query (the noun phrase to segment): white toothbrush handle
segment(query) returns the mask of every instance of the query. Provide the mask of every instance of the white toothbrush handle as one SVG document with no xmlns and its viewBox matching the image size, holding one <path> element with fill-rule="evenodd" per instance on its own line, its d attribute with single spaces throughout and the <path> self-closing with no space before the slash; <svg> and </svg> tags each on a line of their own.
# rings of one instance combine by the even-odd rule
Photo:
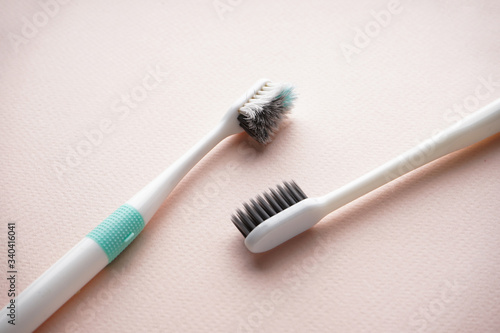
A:
<svg viewBox="0 0 500 333">
<path fill-rule="evenodd" d="M 15 303 L 10 303 L 0 311 L 0 332 L 4 333 L 11 332 L 32 332 L 89 281 L 102 269 L 108 264 L 108 257 L 101 247 L 92 239 L 85 237 L 30 285 L 15 299 Z M 15 326 L 8 322 L 14 319 Z"/>
<path fill-rule="evenodd" d="M 93 230 L 89 234 L 24 290 L 15 300 L 14 317 L 9 316 L 12 309 L 9 304 L 0 311 L 0 332 L 30 332 L 34 330 L 46 320 L 121 252 L 125 249 L 140 232 L 175 186 L 194 165 L 219 142 L 226 136 L 239 129 L 223 123 L 210 133 L 190 150 L 124 205 L 119 208 Z M 15 317 L 15 326 L 8 322 Z"/>
<path fill-rule="evenodd" d="M 231 126 L 225 126 L 221 124 L 136 195 L 93 230 L 89 234 L 24 290 L 15 300 L 14 317 L 9 316 L 11 309 L 9 304 L 0 311 L 0 332 L 30 332 L 34 330 L 46 320 L 121 252 L 140 232 L 175 186 L 194 165 L 231 131 Z M 11 318 L 15 318 L 15 325 L 8 323 Z"/>
<path fill-rule="evenodd" d="M 325 215 L 340 207 L 385 184 L 390 181 L 403 175 L 443 156 L 478 142 L 500 132 L 500 98 L 465 118 L 461 121 L 439 133 L 399 156 L 335 191 L 320 198 L 324 214 Z"/>
</svg>

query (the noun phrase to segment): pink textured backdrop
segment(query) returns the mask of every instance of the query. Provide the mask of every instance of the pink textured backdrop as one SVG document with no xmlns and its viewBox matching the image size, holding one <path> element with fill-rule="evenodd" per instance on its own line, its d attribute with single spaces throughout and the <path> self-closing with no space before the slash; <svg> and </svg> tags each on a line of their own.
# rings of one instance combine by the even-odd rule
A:
<svg viewBox="0 0 500 333">
<path fill-rule="evenodd" d="M 229 105 L 259 77 L 295 83 L 300 95 L 290 122 L 264 150 L 242 134 L 224 141 L 190 172 L 132 245 L 39 328 L 39 332 L 500 332 L 499 174 L 500 136 L 493 138 L 427 166 L 328 216 L 315 228 L 267 254 L 253 255 L 245 249 L 242 237 L 230 221 L 230 214 L 243 202 L 282 180 L 295 179 L 309 196 L 325 194 L 368 171 L 500 96 L 500 2 L 483 0 L 431 1 L 217 1 L 60 1 L 2 1 L 0 14 L 0 203 L 1 207 L 0 304 L 6 304 L 6 223 L 17 222 L 18 289 L 24 289 L 96 225 L 190 147 L 216 124 Z"/>
</svg>

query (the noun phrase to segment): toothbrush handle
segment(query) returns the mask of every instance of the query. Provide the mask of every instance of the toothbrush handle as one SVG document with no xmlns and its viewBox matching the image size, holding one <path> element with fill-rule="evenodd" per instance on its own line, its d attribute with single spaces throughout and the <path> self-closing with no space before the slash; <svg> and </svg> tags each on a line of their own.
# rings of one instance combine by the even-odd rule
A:
<svg viewBox="0 0 500 333">
<path fill-rule="evenodd" d="M 16 326 L 12 325 L 8 322 L 11 309 L 6 306 L 0 313 L 0 332 L 27 332 L 32 331 L 38 327 L 110 262 L 129 245 L 145 226 L 175 186 L 194 165 L 219 142 L 228 135 L 234 134 L 243 131 L 233 113 L 237 111 L 238 104 L 228 111 L 230 117 L 226 117 L 223 121 L 177 161 L 146 186 L 93 230 L 72 249 L 29 286 L 15 300 L 16 312 Z"/>
<path fill-rule="evenodd" d="M 16 305 L 16 326 L 8 324 L 10 309 L 6 306 L 0 313 L 0 332 L 26 332 L 33 331 L 47 319 L 121 252 L 132 241 L 148 222 L 172 190 L 187 172 L 207 153 L 226 136 L 242 130 L 235 126 L 226 126 L 227 122 L 222 122 L 183 156 L 140 191 L 93 230 L 71 250 L 52 266 L 15 299 Z"/>
<path fill-rule="evenodd" d="M 500 132 L 500 98 L 446 129 L 399 156 L 335 191 L 328 194 L 321 198 L 324 215 L 328 214 L 334 210 L 395 179 L 441 157 L 478 142 Z"/>
<path fill-rule="evenodd" d="M 500 132 L 500 99 L 499 99 L 485 106 L 479 110 L 434 136 L 425 142 L 430 144 L 435 143 L 435 154 L 429 154 L 427 163 L 437 158 L 458 150 L 469 146 L 485 139 Z"/>
<path fill-rule="evenodd" d="M 386 180 L 391 180 L 418 168 L 441 157 L 474 144 L 500 132 L 500 98 L 453 125 L 435 135 L 391 161 L 380 167 L 379 169 L 384 172 Z"/>
<path fill-rule="evenodd" d="M 37 328 L 119 254 L 127 246 L 131 243 L 144 226 L 143 217 L 132 207 L 126 204 L 119 208 L 93 230 L 84 238 L 14 299 L 14 307 L 9 303 L 0 313 L 0 332 L 31 332 Z M 13 318 L 15 325 L 9 323 Z M 9 316 L 12 312 L 13 316 Z"/>
</svg>

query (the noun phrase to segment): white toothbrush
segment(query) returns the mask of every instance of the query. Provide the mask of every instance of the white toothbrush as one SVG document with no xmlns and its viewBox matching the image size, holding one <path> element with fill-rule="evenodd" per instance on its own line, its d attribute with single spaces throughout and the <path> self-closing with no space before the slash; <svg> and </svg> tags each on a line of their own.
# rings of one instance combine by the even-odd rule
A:
<svg viewBox="0 0 500 333">
<path fill-rule="evenodd" d="M 500 132 L 500 99 L 465 118 L 461 121 L 427 140 L 399 156 L 337 190 L 321 197 L 313 198 L 307 198 L 301 189 L 293 182 L 278 186 L 277 190 L 272 190 L 244 205 L 245 211 L 240 210 L 232 217 L 232 221 L 245 237 L 245 245 L 251 252 L 258 253 L 267 251 L 277 246 L 310 228 L 331 212 L 387 183 L 392 180 L 441 157 L 485 139 Z"/>
<path fill-rule="evenodd" d="M 15 300 L 15 311 L 18 316 L 13 326 L 9 321 L 11 312 L 10 303 L 0 313 L 0 332 L 29 332 L 34 330 L 128 246 L 149 221 L 173 189 L 195 164 L 223 139 L 231 135 L 245 131 L 260 143 L 268 143 L 291 108 L 295 96 L 291 85 L 274 83 L 266 79 L 261 79 L 254 84 L 251 89 L 231 106 L 217 127 L 207 135 L 184 155 L 94 229 L 75 246 L 21 293 Z"/>
</svg>

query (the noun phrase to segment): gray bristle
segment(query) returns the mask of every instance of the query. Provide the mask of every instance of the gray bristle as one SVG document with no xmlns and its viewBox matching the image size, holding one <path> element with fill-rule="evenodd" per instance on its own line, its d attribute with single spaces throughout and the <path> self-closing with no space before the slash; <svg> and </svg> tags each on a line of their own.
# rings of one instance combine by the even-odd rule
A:
<svg viewBox="0 0 500 333">
<path fill-rule="evenodd" d="M 238 119 L 242 128 L 253 138 L 260 143 L 265 144 L 271 142 L 275 133 L 279 128 L 281 122 L 285 119 L 293 106 L 293 102 L 296 98 L 293 86 L 289 84 L 278 84 L 268 83 L 258 92 L 244 105 L 240 109 Z"/>
<path fill-rule="evenodd" d="M 250 203 L 243 203 L 244 210 L 238 209 L 232 217 L 232 221 L 245 238 L 250 232 L 260 224 L 271 217 L 279 213 L 289 207 L 307 198 L 305 194 L 295 182 L 291 181 L 292 182 L 284 182 L 283 185 L 278 185 L 276 189 L 270 189 L 270 192 L 266 192 L 254 199 L 250 199 Z"/>
</svg>

